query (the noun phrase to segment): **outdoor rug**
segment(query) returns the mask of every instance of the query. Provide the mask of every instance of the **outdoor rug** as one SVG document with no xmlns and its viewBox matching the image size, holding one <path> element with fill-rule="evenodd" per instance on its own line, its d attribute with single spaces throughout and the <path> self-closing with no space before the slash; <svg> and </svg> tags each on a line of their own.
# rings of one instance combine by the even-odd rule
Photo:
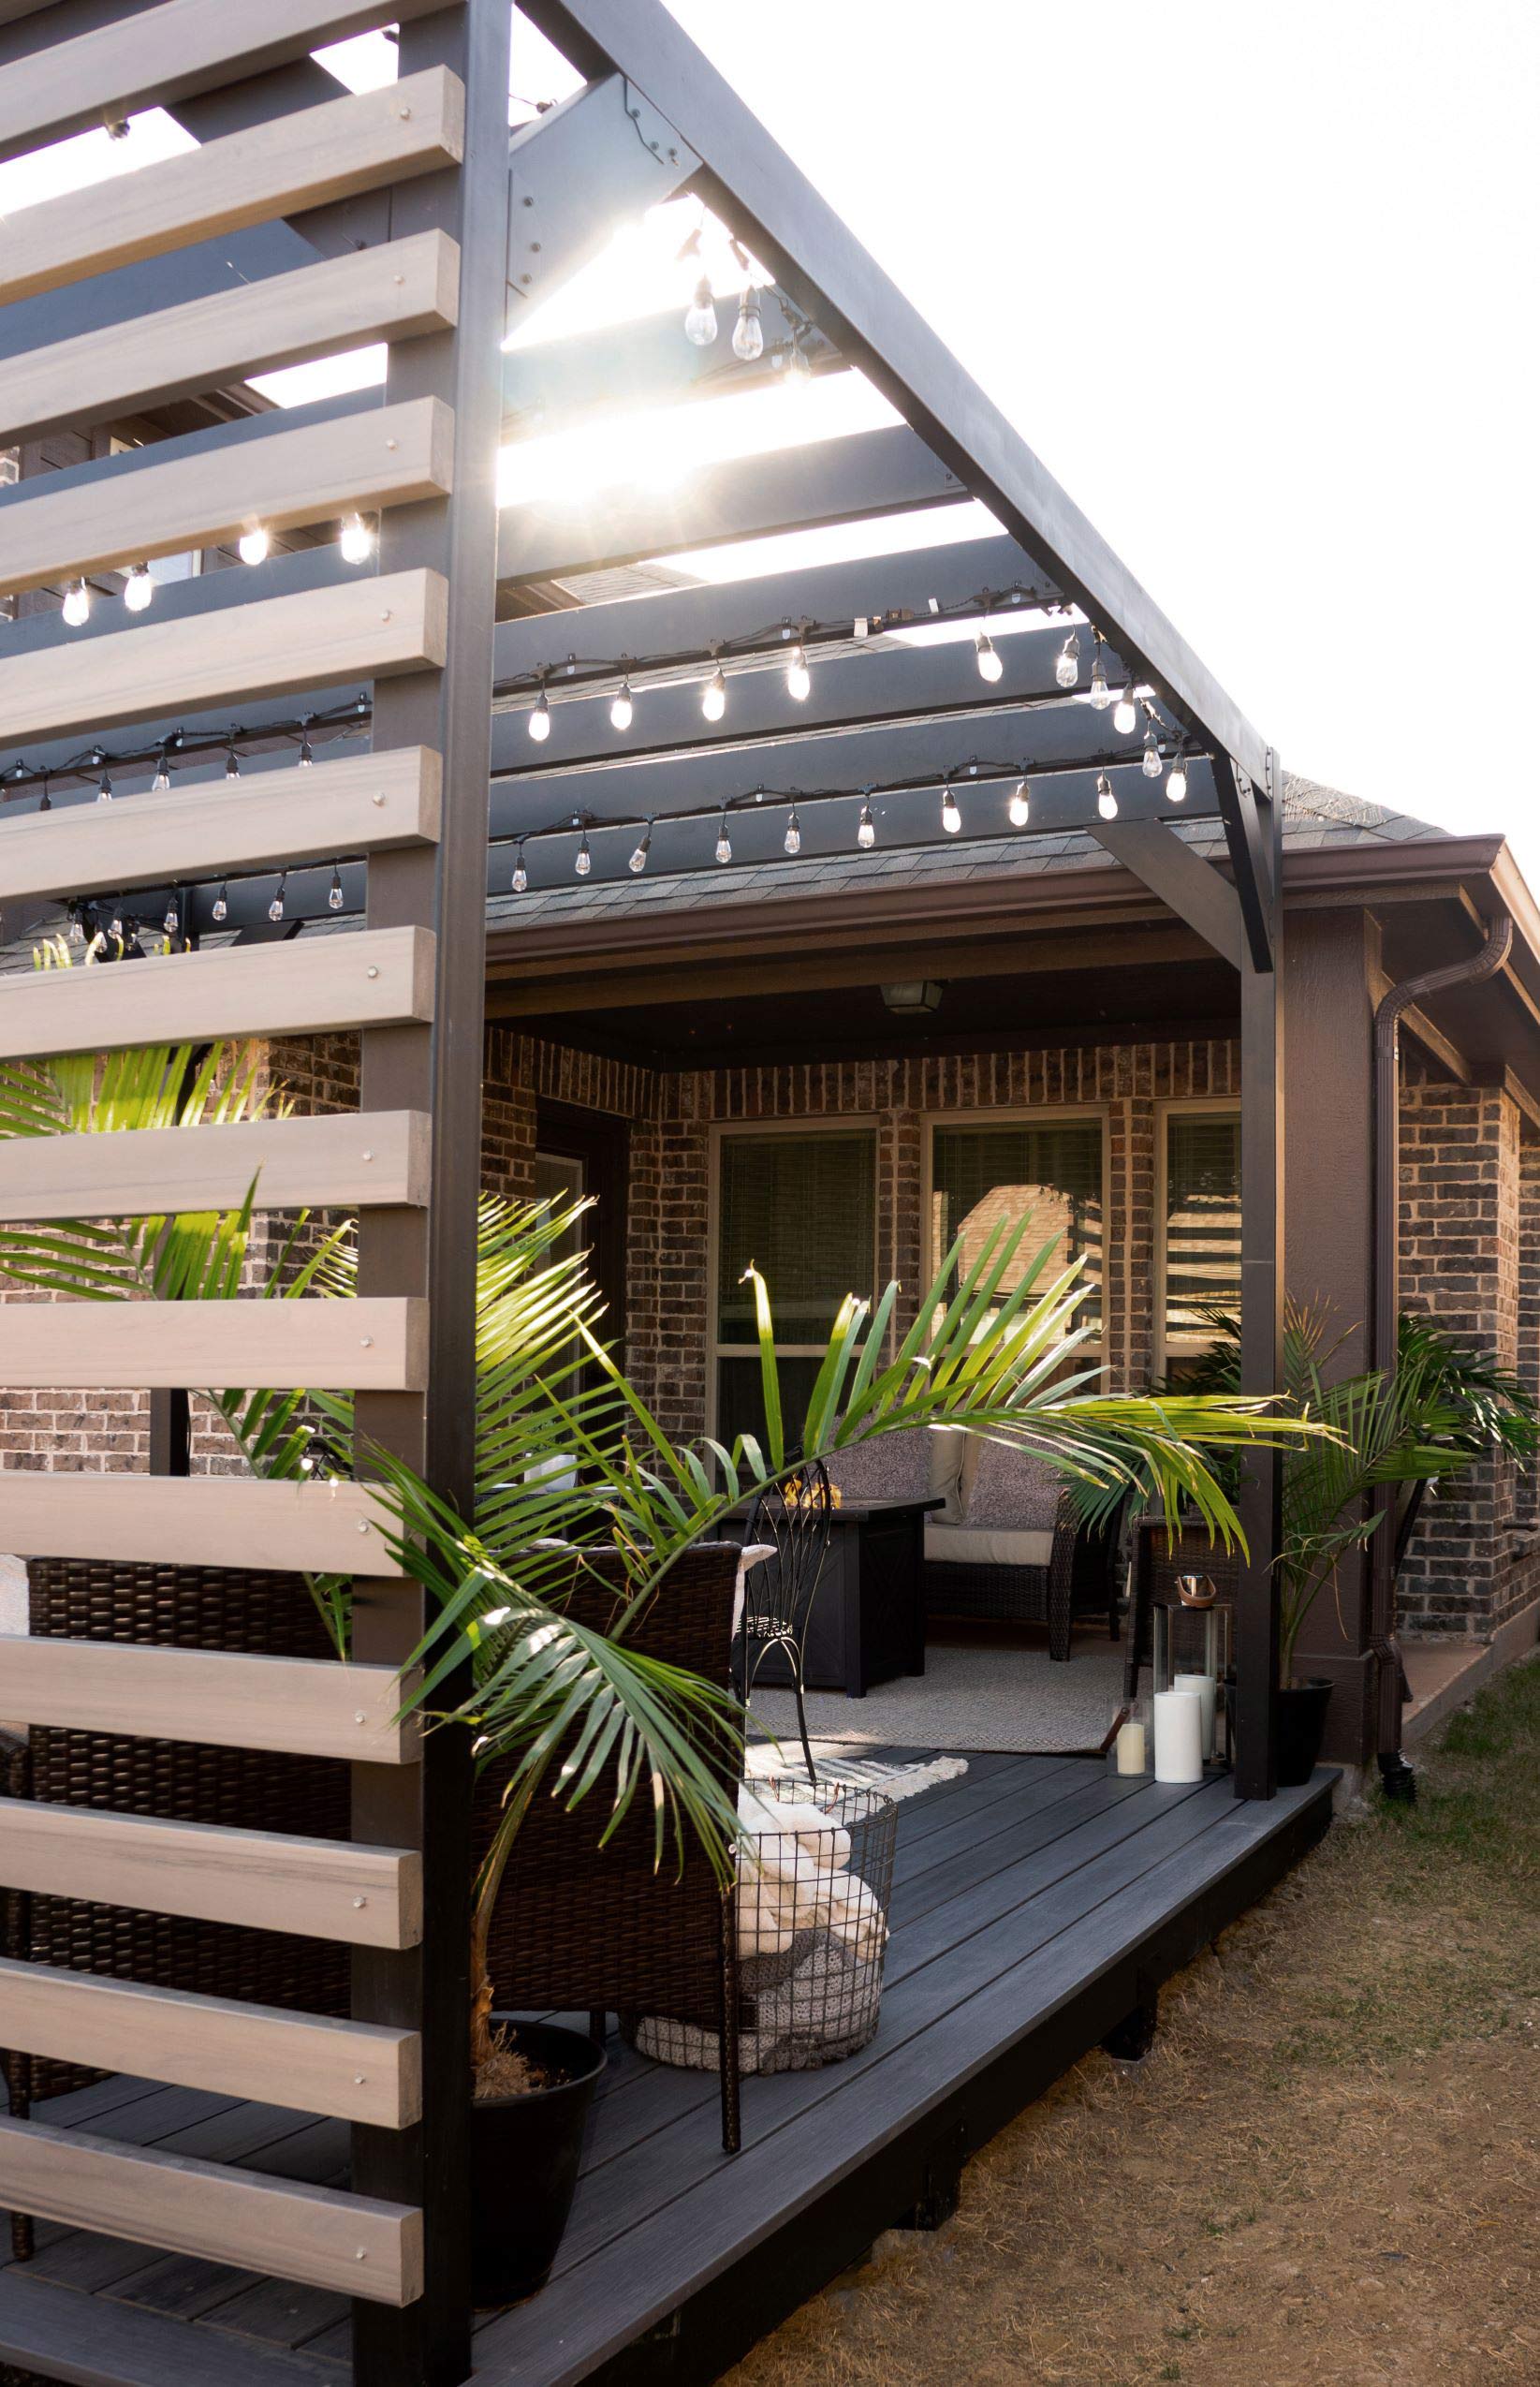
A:
<svg viewBox="0 0 1540 2387">
<path fill-rule="evenodd" d="M 809 1692 L 806 1702 L 810 1737 L 846 1748 L 866 1746 L 1032 1754 L 1088 1754 L 1101 1746 L 1121 1705 L 1123 1658 L 1120 1644 L 1078 1639 L 1071 1660 L 1055 1664 L 1043 1650 L 936 1643 L 927 1649 L 925 1675 L 899 1677 L 853 1701 L 839 1693 Z M 784 1764 L 799 1756 L 794 1699 L 788 1691 L 756 1690 L 750 1708 L 754 1723 L 781 1740 Z"/>
</svg>

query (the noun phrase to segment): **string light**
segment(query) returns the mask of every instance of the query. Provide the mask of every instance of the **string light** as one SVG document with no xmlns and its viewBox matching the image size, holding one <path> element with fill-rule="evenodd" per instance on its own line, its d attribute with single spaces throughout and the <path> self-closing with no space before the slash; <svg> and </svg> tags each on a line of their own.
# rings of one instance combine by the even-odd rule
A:
<svg viewBox="0 0 1540 2387">
<path fill-rule="evenodd" d="M 715 859 L 718 864 L 725 865 L 732 861 L 732 848 L 727 830 L 727 812 L 724 804 L 718 826 L 718 834 L 714 849 Z"/>
<path fill-rule="evenodd" d="M 801 849 L 802 834 L 797 809 L 793 804 L 784 839 L 784 849 L 790 856 L 796 856 Z"/>
<path fill-rule="evenodd" d="M 212 908 L 212 918 L 215 924 L 223 924 L 227 918 L 228 910 L 227 882 L 222 880 Z"/>
<path fill-rule="evenodd" d="M 1145 776 L 1153 778 L 1161 775 L 1163 765 L 1155 725 L 1152 719 L 1146 728 L 1141 761 L 1141 770 Z"/>
<path fill-rule="evenodd" d="M 256 524 L 242 534 L 238 540 L 238 552 L 242 561 L 249 566 L 257 566 L 267 559 L 271 547 L 271 536 L 265 524 Z"/>
<path fill-rule="evenodd" d="M 713 346 L 718 336 L 718 325 L 710 279 L 703 273 L 697 283 L 691 302 L 685 313 L 683 326 L 686 338 L 696 346 L 705 348 Z"/>
<path fill-rule="evenodd" d="M 108 771 L 104 766 L 99 783 L 97 800 L 101 803 L 110 803 L 113 799 L 113 789 L 111 780 Z"/>
<path fill-rule="evenodd" d="M 1024 777 L 1018 784 L 1011 796 L 1008 806 L 1008 817 L 1012 825 L 1018 828 L 1026 827 L 1030 817 L 1030 785 Z"/>
<path fill-rule="evenodd" d="M 154 592 L 154 582 L 146 564 L 140 561 L 131 567 L 125 581 L 123 598 L 126 610 L 136 613 L 146 610 L 152 603 Z"/>
<path fill-rule="evenodd" d="M 628 866 L 632 874 L 639 876 L 646 868 L 651 847 L 653 822 L 649 818 L 641 838 L 630 856 Z"/>
<path fill-rule="evenodd" d="M 785 361 L 785 383 L 788 388 L 800 391 L 809 386 L 813 377 L 811 362 L 800 345 L 799 336 L 794 332 Z"/>
<path fill-rule="evenodd" d="M 805 701 L 811 691 L 811 674 L 804 645 L 799 638 L 793 643 L 788 656 L 786 673 L 786 686 L 788 695 L 796 701 Z"/>
<path fill-rule="evenodd" d="M 163 743 L 160 750 L 156 769 L 152 783 L 151 793 L 162 793 L 169 791 L 170 784 L 167 747 Z"/>
<path fill-rule="evenodd" d="M 726 684 L 720 661 L 716 660 L 712 673 L 704 685 L 701 697 L 701 712 L 706 720 L 712 723 L 718 722 L 724 717 L 726 707 Z"/>
<path fill-rule="evenodd" d="M 352 565 L 360 565 L 370 560 L 374 549 L 374 533 L 361 515 L 355 512 L 345 520 L 342 526 L 339 544 L 343 560 Z"/>
<path fill-rule="evenodd" d="M 1107 678 L 1103 659 L 1103 642 L 1101 634 L 1096 632 L 1089 690 L 1090 700 L 1093 708 L 1104 712 L 1114 701 Z"/>
<path fill-rule="evenodd" d="M 1080 647 L 1078 636 L 1073 630 L 1065 640 L 1055 661 L 1055 680 L 1060 688 L 1072 688 L 1077 685 L 1078 677 Z"/>
<path fill-rule="evenodd" d="M 227 782 L 233 782 L 239 780 L 241 774 L 241 765 L 234 740 L 233 735 L 227 744 L 226 764 L 224 775 Z"/>
<path fill-rule="evenodd" d="M 762 357 L 765 346 L 759 298 L 754 287 L 745 287 L 741 297 L 738 317 L 732 338 L 733 354 L 742 362 L 754 362 Z"/>
<path fill-rule="evenodd" d="M 298 755 L 296 768 L 314 768 L 315 758 L 310 734 L 310 728 L 308 717 L 302 727 L 301 746 Z"/>
<path fill-rule="evenodd" d="M 287 869 L 281 874 L 275 893 L 268 908 L 269 921 L 277 925 L 285 917 Z"/>
<path fill-rule="evenodd" d="M 1098 812 L 1103 820 L 1110 821 L 1118 817 L 1118 800 L 1107 775 L 1104 772 L 1098 774 L 1096 786 Z"/>
<path fill-rule="evenodd" d="M 163 920 L 163 927 L 168 936 L 176 936 L 180 926 L 179 913 L 174 898 L 168 907 Z"/>
<path fill-rule="evenodd" d="M 1003 674 L 1003 662 L 986 630 L 981 628 L 976 634 L 975 643 L 976 666 L 981 678 L 991 685 L 999 682 Z"/>
<path fill-rule="evenodd" d="M 511 882 L 512 891 L 516 893 L 522 893 L 527 890 L 528 878 L 524 857 L 525 839 L 521 836 L 518 841 Z"/>
<path fill-rule="evenodd" d="M 90 592 L 84 578 L 79 578 L 66 590 L 62 606 L 63 619 L 69 627 L 80 627 L 88 621 L 90 610 Z"/>
<path fill-rule="evenodd" d="M 592 871 L 592 855 L 586 827 L 581 830 L 579 845 L 575 860 L 575 873 L 579 877 L 586 877 Z"/>
<path fill-rule="evenodd" d="M 952 785 L 948 780 L 944 787 L 942 803 L 941 818 L 943 830 L 949 834 L 957 834 L 962 826 L 961 812 Z"/>
<path fill-rule="evenodd" d="M 343 910 L 345 898 L 340 874 L 340 865 L 334 863 L 333 873 L 328 894 L 328 907 L 333 914 Z"/>
<path fill-rule="evenodd" d="M 1174 760 L 1166 779 L 1165 792 L 1169 801 L 1181 803 L 1187 794 L 1187 774 L 1185 759 L 1179 755 Z"/>
<path fill-rule="evenodd" d="M 873 849 L 876 840 L 876 831 L 872 810 L 871 799 L 869 792 L 863 800 L 857 833 L 857 841 L 859 848 L 868 851 Z"/>
<path fill-rule="evenodd" d="M 538 700 L 527 716 L 528 734 L 535 743 L 543 743 L 550 737 L 551 716 L 548 692 L 542 681 Z"/>
<path fill-rule="evenodd" d="M 634 717 L 634 700 L 628 677 L 624 677 L 610 704 L 609 716 L 612 727 L 620 733 L 630 729 Z"/>
<path fill-rule="evenodd" d="M 1137 726 L 1137 713 L 1132 671 L 1119 697 L 1113 715 L 1113 726 L 1118 732 L 1124 735 L 1131 734 Z"/>
</svg>

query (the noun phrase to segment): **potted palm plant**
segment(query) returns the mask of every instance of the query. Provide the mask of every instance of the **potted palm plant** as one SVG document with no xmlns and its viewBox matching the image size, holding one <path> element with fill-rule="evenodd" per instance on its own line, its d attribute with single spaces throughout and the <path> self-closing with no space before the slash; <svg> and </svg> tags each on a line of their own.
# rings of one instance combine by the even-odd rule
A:
<svg viewBox="0 0 1540 2387">
<path fill-rule="evenodd" d="M 1293 1443 L 1283 1459 L 1283 1532 L 1277 1564 L 1281 1588 L 1279 1777 L 1283 1784 L 1307 1782 L 1320 1753 L 1331 1687 L 1327 1678 L 1299 1672 L 1299 1643 L 1306 1622 L 1324 1590 L 1336 1597 L 1339 1567 L 1347 1553 L 1365 1549 L 1376 1534 L 1392 1534 L 1397 1568 L 1405 1554 L 1426 1497 L 1445 1488 L 1483 1458 L 1502 1452 L 1522 1466 L 1533 1460 L 1540 1437 L 1535 1404 L 1512 1373 L 1424 1317 L 1405 1312 L 1398 1321 L 1398 1365 L 1393 1374 L 1373 1370 L 1329 1376 L 1344 1339 L 1326 1306 L 1289 1303 L 1285 1315 L 1283 1391 L 1299 1416 L 1329 1430 Z M 1219 1309 L 1210 1314 L 1216 1336 L 1189 1377 L 1198 1392 L 1232 1392 L 1239 1382 L 1239 1320 Z"/>
<path fill-rule="evenodd" d="M 955 1249 L 902 1336 L 894 1325 L 899 1289 L 843 1304 L 804 1413 L 789 1433 L 784 1416 L 769 1289 L 753 1268 L 767 1434 L 681 1447 L 667 1436 L 597 1337 L 600 1309 L 579 1258 L 557 1256 L 574 1214 L 486 1200 L 478 1226 L 477 1480 L 473 1514 L 463 1518 L 389 1456 L 355 1451 L 350 1402 L 336 1395 L 225 1391 L 211 1394 L 253 1468 L 271 1476 L 360 1467 L 378 1482 L 388 1529 L 438 1611 L 403 1684 L 403 1705 L 472 1735 L 477 1766 L 501 1783 L 501 1820 L 474 1887 L 467 2079 L 477 2144 L 497 2139 L 497 2158 L 484 2164 L 498 2275 L 485 2292 L 535 2284 L 555 2250 L 550 2232 L 517 2247 L 519 2187 L 541 2167 L 548 2223 L 570 2188 L 594 2058 L 577 2034 L 535 2040 L 499 2011 L 486 1959 L 490 1924 L 521 1818 L 543 1783 L 570 1807 L 594 1800 L 598 1840 L 613 1834 L 638 1796 L 652 1805 L 657 1864 L 697 1845 L 727 1879 L 738 1834 L 736 1807 L 711 1761 L 741 1721 L 727 1693 L 632 1647 L 627 1631 L 682 1552 L 723 1524 L 737 1504 L 873 1436 L 917 1428 L 980 1434 L 1034 1452 L 1068 1476 L 1090 1519 L 1107 1513 L 1134 1488 L 1166 1512 L 1195 1511 L 1226 1547 L 1240 1531 L 1213 1459 L 1309 1430 L 1228 1391 L 1158 1399 L 1103 1394 L 1074 1357 L 1084 1338 L 1077 1267 L 1055 1271 L 1049 1243 L 1022 1268 L 1017 1257 L 1030 1222 L 997 1230 L 964 1275 Z M 348 1225 L 318 1234 L 302 1216 L 263 1251 L 253 1237 L 256 1186 L 237 1214 L 0 1229 L 0 1279 L 81 1298 L 348 1296 L 354 1278 Z M 247 1119 L 276 1104 L 249 1050 L 161 1051 L 109 1059 L 0 1067 L 0 1135 L 98 1132 Z M 570 1584 L 601 1550 L 624 1581 L 619 1613 L 602 1633 L 569 1613 Z M 349 1646 L 348 1586 L 319 1577 L 310 1586 L 341 1656 Z"/>
</svg>

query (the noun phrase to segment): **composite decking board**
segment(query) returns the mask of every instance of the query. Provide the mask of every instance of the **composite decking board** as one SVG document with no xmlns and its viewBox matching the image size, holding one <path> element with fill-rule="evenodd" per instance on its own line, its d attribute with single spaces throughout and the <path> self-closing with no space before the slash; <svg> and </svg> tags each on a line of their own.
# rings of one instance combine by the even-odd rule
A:
<svg viewBox="0 0 1540 2387">
<path fill-rule="evenodd" d="M 638 2226 L 715 2178 L 728 2203 L 785 2129 L 858 2079 L 869 2080 L 907 2043 L 946 2018 L 1028 1952 L 1061 1934 L 1139 1871 L 1210 1829 L 1211 1816 L 1202 1808 L 1204 1790 L 1218 1787 L 1227 1801 L 1234 1795 L 1228 1783 L 1168 1792 L 1168 1802 L 1138 1827 L 1119 1833 L 1117 1813 L 1099 1816 L 1046 1851 L 1047 1874 L 1034 1852 L 895 1938 L 889 1952 L 878 2037 L 838 2067 L 772 2076 L 746 2084 L 743 2106 L 745 2150 L 736 2159 L 722 2156 L 714 2114 L 699 2103 L 608 2160 L 598 2156 L 584 2174 L 553 2276 L 559 2279 Z"/>
<path fill-rule="evenodd" d="M 1006 1803 L 1007 1813 L 988 1818 L 988 1826 L 973 1842 L 895 1881 L 888 1909 L 889 1927 L 896 1933 L 922 1919 L 930 1911 L 996 1876 L 1029 1853 L 1042 1852 L 1094 1817 L 1109 1813 L 1135 1795 L 1135 1784 L 1116 1781 L 1103 1785 L 1079 1783 L 1066 1788 L 1051 1804 L 1026 1813 Z"/>
<path fill-rule="evenodd" d="M 215 2380 L 220 2387 L 345 2387 L 351 2374 L 345 2363 L 224 2336 L 211 2339 L 202 2326 L 52 2285 L 13 2266 L 0 2273 L 0 2359 L 56 2380 L 91 2381 L 91 2387 L 212 2387 Z M 213 2348 L 217 2348 L 217 2367 L 210 2366 Z"/>
<path fill-rule="evenodd" d="M 1329 1804 L 1329 1780 L 1286 1794 L 1263 1808 L 1237 1805 L 1227 1780 L 1204 1786 L 1202 1824 L 1192 1845 L 1137 1869 L 1122 1893 L 1099 1898 L 1079 1930 L 1063 1930 L 958 2006 L 948 2006 L 944 2034 L 917 2033 L 865 2069 L 864 2091 L 844 2111 L 820 2097 L 799 2121 L 750 2144 L 739 2159 L 719 2159 L 712 2174 L 612 2241 L 579 2270 L 563 2273 L 540 2299 L 490 2321 L 477 2338 L 478 2378 L 489 2387 L 518 2379 L 521 2387 L 571 2387 L 792 2222 L 798 2213 L 872 2160 L 917 2115 L 943 2105 L 960 2082 L 990 2069 L 991 2055 L 1008 2042 L 1031 2040 L 1045 2013 L 1073 1998 L 1092 1971 L 1101 1974 L 1161 1923 L 1272 1840 L 1288 1846 L 1288 1827 L 1310 1806 L 1324 1814 Z M 863 2057 L 838 2069 L 853 2087 Z M 800 2084 L 825 2075 L 793 2075 L 781 2082 Z M 688 2276 L 681 2276 L 680 2250 L 688 2249 Z"/>
</svg>

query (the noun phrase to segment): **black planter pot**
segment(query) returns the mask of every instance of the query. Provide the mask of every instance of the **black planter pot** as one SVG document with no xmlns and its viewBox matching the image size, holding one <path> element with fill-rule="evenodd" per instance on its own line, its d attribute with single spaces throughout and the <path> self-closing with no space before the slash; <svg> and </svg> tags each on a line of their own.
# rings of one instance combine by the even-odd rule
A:
<svg viewBox="0 0 1540 2387">
<path fill-rule="evenodd" d="M 1308 1783 L 1319 1758 L 1332 1686 L 1327 1678 L 1310 1677 L 1301 1685 L 1280 1689 L 1278 1714 L 1278 1781 L 1280 1787 L 1299 1787 Z"/>
<path fill-rule="evenodd" d="M 579 2172 L 586 2119 L 606 2057 L 603 2049 L 584 2034 L 555 2025 L 517 2021 L 509 2014 L 492 2016 L 494 2026 L 506 2026 L 517 2050 L 550 2076 L 550 2085 L 525 2094 L 474 2100 L 471 2113 L 472 2291 L 476 2306 L 505 2305 L 534 2292 L 547 2280 L 568 2219 Z"/>
</svg>

